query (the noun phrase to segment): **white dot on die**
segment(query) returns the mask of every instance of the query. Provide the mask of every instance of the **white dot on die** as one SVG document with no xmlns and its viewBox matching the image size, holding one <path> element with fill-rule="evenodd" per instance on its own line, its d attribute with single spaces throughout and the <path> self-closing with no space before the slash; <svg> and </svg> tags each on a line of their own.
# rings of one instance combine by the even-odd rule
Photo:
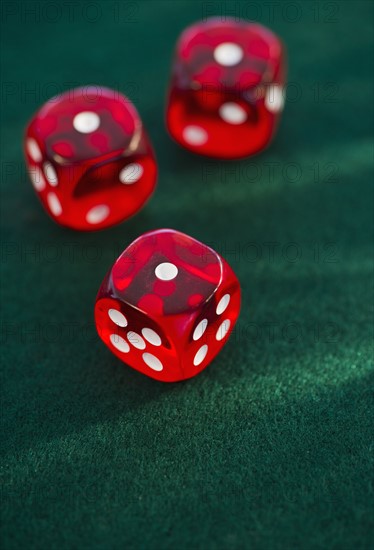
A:
<svg viewBox="0 0 374 550">
<path fill-rule="evenodd" d="M 155 270 L 155 274 L 157 278 L 161 280 L 168 281 L 173 279 L 177 276 L 178 272 L 178 268 L 173 264 L 168 262 L 165 262 L 158 265 Z"/>
<path fill-rule="evenodd" d="M 268 110 L 273 113 L 276 113 L 282 110 L 284 105 L 284 94 L 283 87 L 279 85 L 273 84 L 275 85 L 270 85 L 267 89 L 265 99 L 265 105 Z"/>
<path fill-rule="evenodd" d="M 108 310 L 108 315 L 112 322 L 121 327 L 126 327 L 128 323 L 126 317 L 119 311 L 113 308 L 112 308 Z"/>
<path fill-rule="evenodd" d="M 227 308 L 230 301 L 230 296 L 229 294 L 225 294 L 221 299 L 218 304 L 216 308 L 216 312 L 218 316 L 219 315 L 223 313 L 226 309 Z"/>
<path fill-rule="evenodd" d="M 49 192 L 47 196 L 47 202 L 50 209 L 53 215 L 57 216 L 61 215 L 62 211 L 62 207 L 60 202 L 56 194 L 52 192 Z"/>
<path fill-rule="evenodd" d="M 155 346 L 160 346 L 161 344 L 161 339 L 159 335 L 153 330 L 148 328 L 143 328 L 141 332 L 142 332 L 143 337 L 151 344 Z"/>
<path fill-rule="evenodd" d="M 73 120 L 73 125 L 76 130 L 81 133 L 85 133 L 85 134 L 94 132 L 99 127 L 100 123 L 100 117 L 96 113 L 89 111 L 85 111 L 76 115 Z"/>
<path fill-rule="evenodd" d="M 149 353 L 143 353 L 142 357 L 147 366 L 156 371 L 162 371 L 163 369 L 163 365 L 159 359 L 153 355 Z"/>
<path fill-rule="evenodd" d="M 50 184 L 50 185 L 55 186 L 59 185 L 58 184 L 58 179 L 57 174 L 54 168 L 51 163 L 47 162 L 45 162 L 43 166 L 44 173 L 46 178 Z"/>
<path fill-rule="evenodd" d="M 197 352 L 194 358 L 193 363 L 196 366 L 200 365 L 202 363 L 206 356 L 208 351 L 208 347 L 207 345 L 203 345 Z"/>
<path fill-rule="evenodd" d="M 136 348 L 141 350 L 146 348 L 146 344 L 142 337 L 138 334 L 136 332 L 130 331 L 127 334 L 127 338 L 130 343 Z"/>
<path fill-rule="evenodd" d="M 90 224 L 96 224 L 100 223 L 106 219 L 108 217 L 110 210 L 108 206 L 103 204 L 104 205 L 98 205 L 92 208 L 87 212 L 86 217 L 86 221 Z"/>
<path fill-rule="evenodd" d="M 217 46 L 214 51 L 214 57 L 215 61 L 221 65 L 226 66 L 232 66 L 236 65 L 243 59 L 244 53 L 242 48 L 238 44 L 229 42 L 225 42 Z"/>
<path fill-rule="evenodd" d="M 28 153 L 34 162 L 40 162 L 42 159 L 42 154 L 40 149 L 35 139 L 31 138 L 28 138 L 26 142 L 26 148 Z"/>
<path fill-rule="evenodd" d="M 29 174 L 33 185 L 37 192 L 38 191 L 42 191 L 46 186 L 46 184 L 42 171 L 36 166 L 29 169 Z"/>
<path fill-rule="evenodd" d="M 137 163 L 131 163 L 122 169 L 119 175 L 119 180 L 124 184 L 132 184 L 137 182 L 142 176 L 144 171 L 143 166 Z"/>
<path fill-rule="evenodd" d="M 202 337 L 208 325 L 208 321 L 207 319 L 203 319 L 203 320 L 199 322 L 194 331 L 193 336 L 193 340 L 197 341 L 199 339 Z"/>
<path fill-rule="evenodd" d="M 110 341 L 115 348 L 120 351 L 124 353 L 128 353 L 130 349 L 130 348 L 127 342 L 120 336 L 116 334 L 111 334 L 110 337 Z"/>
<path fill-rule="evenodd" d="M 236 125 L 241 124 L 247 120 L 247 114 L 245 110 L 241 106 L 234 102 L 228 102 L 221 105 L 219 109 L 219 115 L 225 122 Z"/>
<path fill-rule="evenodd" d="M 231 323 L 229 319 L 225 319 L 227 320 L 224 320 L 218 329 L 216 335 L 216 340 L 219 341 L 223 339 L 227 334 L 230 328 Z"/>
<path fill-rule="evenodd" d="M 208 139 L 208 135 L 205 129 L 199 126 L 195 126 L 191 125 L 184 128 L 182 135 L 184 140 L 189 144 L 198 146 L 206 143 Z"/>
</svg>

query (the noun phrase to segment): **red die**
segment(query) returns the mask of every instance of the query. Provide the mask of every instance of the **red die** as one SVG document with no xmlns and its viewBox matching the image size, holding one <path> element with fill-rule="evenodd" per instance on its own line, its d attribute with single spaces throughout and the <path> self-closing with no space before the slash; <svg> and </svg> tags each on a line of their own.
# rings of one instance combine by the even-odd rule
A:
<svg viewBox="0 0 374 550">
<path fill-rule="evenodd" d="M 115 91 L 99 87 L 86 87 L 69 91 L 48 101 L 37 113 L 31 121 L 26 131 L 25 152 L 30 175 L 37 194 L 47 211 L 56 222 L 74 229 L 83 230 L 100 229 L 121 222 L 139 210 L 154 190 L 157 173 L 156 163 L 153 151 L 136 109 L 127 98 Z"/>
<path fill-rule="evenodd" d="M 183 146 L 195 152 L 209 156 L 229 159 L 242 157 L 255 154 L 268 145 L 275 131 L 284 101 L 285 66 L 283 45 L 280 40 L 269 30 L 261 25 L 243 21 L 239 22 L 229 19 L 224 22 L 217 18 L 213 18 L 205 22 L 192 25 L 183 32 L 177 44 L 167 109 L 167 126 L 172 137 Z"/>
<path fill-rule="evenodd" d="M 189 378 L 203 370 L 224 345 L 238 317 L 240 308 L 240 286 L 237 278 L 227 262 L 213 250 L 185 234 L 169 229 L 164 229 L 147 233 L 138 238 L 123 252 L 105 278 L 100 288 L 95 305 L 95 322 L 100 337 L 116 356 L 135 369 L 159 381 L 174 382 Z"/>
</svg>

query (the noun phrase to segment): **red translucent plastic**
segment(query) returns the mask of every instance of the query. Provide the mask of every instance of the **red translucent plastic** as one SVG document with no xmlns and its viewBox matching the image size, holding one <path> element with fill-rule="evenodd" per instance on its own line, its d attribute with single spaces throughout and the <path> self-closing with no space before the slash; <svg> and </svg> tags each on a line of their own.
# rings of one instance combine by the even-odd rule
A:
<svg viewBox="0 0 374 550">
<path fill-rule="evenodd" d="M 25 143 L 25 155 L 32 183 L 44 207 L 56 222 L 77 230 L 96 230 L 119 223 L 137 212 L 151 195 L 155 186 L 157 174 L 156 162 L 152 148 L 136 109 L 128 99 L 116 91 L 100 87 L 87 87 L 71 90 L 48 101 L 36 114 L 27 128 Z"/>
<path fill-rule="evenodd" d="M 284 103 L 285 65 L 284 47 L 278 37 L 261 25 L 248 22 L 213 18 L 187 28 L 180 37 L 177 44 L 168 99 L 166 122 L 171 136 L 184 147 L 199 154 L 226 159 L 245 157 L 259 152 L 269 144 L 275 132 Z"/>
<path fill-rule="evenodd" d="M 212 249 L 185 234 L 169 229 L 163 229 L 144 234 L 132 243 L 119 257 L 103 281 L 96 300 L 95 311 L 95 322 L 100 337 L 115 355 L 130 366 L 146 375 L 161 381 L 174 382 L 195 376 L 209 364 L 226 342 L 238 318 L 240 307 L 240 286 L 237 278 L 227 262 Z"/>
</svg>

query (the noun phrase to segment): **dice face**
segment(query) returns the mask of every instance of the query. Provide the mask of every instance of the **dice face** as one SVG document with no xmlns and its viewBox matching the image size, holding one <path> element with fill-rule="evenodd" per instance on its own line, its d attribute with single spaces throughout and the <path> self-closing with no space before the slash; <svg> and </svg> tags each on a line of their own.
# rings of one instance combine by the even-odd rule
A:
<svg viewBox="0 0 374 550">
<path fill-rule="evenodd" d="M 95 305 L 95 321 L 99 336 L 115 355 L 134 369 L 160 381 L 175 382 L 195 376 L 209 364 L 226 342 L 238 318 L 240 307 L 240 285 L 234 273 L 226 261 L 210 248 L 190 237 L 174 230 L 164 229 L 143 234 L 123 252 L 105 278 L 100 288 Z"/>
<path fill-rule="evenodd" d="M 269 144 L 274 134 L 284 102 L 285 66 L 283 46 L 279 39 L 269 30 L 258 24 L 213 18 L 189 27 L 182 34 L 177 43 L 167 106 L 166 121 L 170 134 L 179 144 L 199 154 L 226 159 L 239 158 L 257 153 Z"/>
<path fill-rule="evenodd" d="M 56 222 L 77 230 L 96 230 L 119 223 L 137 212 L 152 194 L 156 183 L 157 169 L 153 151 L 136 109 L 126 97 L 115 91 L 100 87 L 86 87 L 72 90 L 48 101 L 32 119 L 26 131 L 25 152 L 30 177 L 36 192 L 46 210 Z"/>
</svg>

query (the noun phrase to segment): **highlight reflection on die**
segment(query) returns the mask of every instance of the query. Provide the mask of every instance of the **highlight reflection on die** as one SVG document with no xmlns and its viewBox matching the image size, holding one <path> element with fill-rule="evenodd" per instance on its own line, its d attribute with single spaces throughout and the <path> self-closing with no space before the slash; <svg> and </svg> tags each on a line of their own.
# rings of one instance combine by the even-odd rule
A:
<svg viewBox="0 0 374 550">
<path fill-rule="evenodd" d="M 105 228 L 121 222 L 136 213 L 150 197 L 156 184 L 157 168 L 153 150 L 139 115 L 130 100 L 116 91 L 97 86 L 89 86 L 68 91 L 50 100 L 39 110 L 31 121 L 26 131 L 25 152 L 30 177 L 36 192 L 49 215 L 58 223 L 74 229 L 87 231 Z"/>
<path fill-rule="evenodd" d="M 99 290 L 95 306 L 95 321 L 99 336 L 115 355 L 134 369 L 160 381 L 173 382 L 193 377 L 204 369 L 220 351 L 234 327 L 240 311 L 240 287 L 238 279 L 229 265 L 217 252 L 191 237 L 172 229 L 163 229 L 146 233 L 138 238 L 122 253 L 108 273 Z"/>
</svg>

